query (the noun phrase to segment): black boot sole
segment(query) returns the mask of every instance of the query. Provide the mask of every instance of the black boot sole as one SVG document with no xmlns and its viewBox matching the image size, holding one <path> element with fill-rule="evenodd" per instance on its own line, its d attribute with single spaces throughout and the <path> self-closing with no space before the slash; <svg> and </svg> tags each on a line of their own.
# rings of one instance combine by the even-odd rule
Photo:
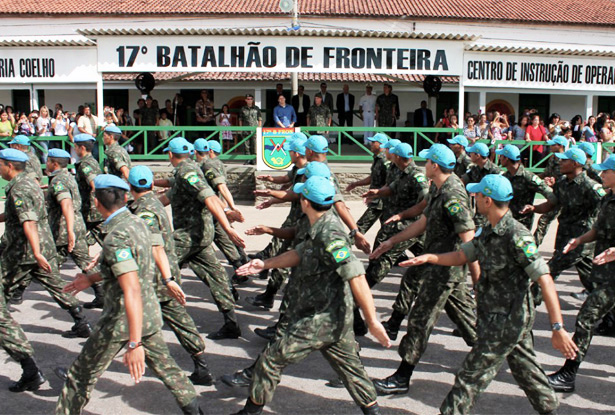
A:
<svg viewBox="0 0 615 415">
<path fill-rule="evenodd" d="M 189 377 L 190 382 L 195 385 L 206 386 L 212 386 L 215 382 L 213 378 L 214 377 L 207 377 L 202 379 L 197 377 L 192 374 Z"/>
<path fill-rule="evenodd" d="M 259 300 L 255 297 L 247 297 L 245 300 L 247 303 L 255 307 L 260 308 L 267 310 L 271 310 L 272 307 L 273 309 L 273 302 L 269 303 L 261 302 L 263 301 Z"/>
<path fill-rule="evenodd" d="M 35 391 L 39 389 L 41 385 L 45 383 L 46 379 L 38 372 L 37 377 L 27 382 L 20 383 L 20 381 L 16 382 L 9 387 L 9 391 L 16 393 L 27 391 Z"/>
<path fill-rule="evenodd" d="M 245 378 L 241 379 L 242 383 L 239 383 L 235 381 L 236 377 L 235 375 L 223 375 L 220 379 L 221 382 L 230 387 L 235 387 L 233 388 L 241 387 L 249 387 L 251 382 L 252 381 Z"/>
</svg>

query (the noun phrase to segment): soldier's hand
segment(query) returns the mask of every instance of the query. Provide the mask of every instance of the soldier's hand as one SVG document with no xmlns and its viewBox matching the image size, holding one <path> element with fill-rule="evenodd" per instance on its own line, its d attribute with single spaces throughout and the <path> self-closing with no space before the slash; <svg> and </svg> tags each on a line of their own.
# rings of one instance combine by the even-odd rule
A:
<svg viewBox="0 0 615 415">
<path fill-rule="evenodd" d="M 410 259 L 399 263 L 399 266 L 404 267 L 409 267 L 422 265 L 428 262 L 429 262 L 430 254 L 427 254 L 416 257 Z"/>
<path fill-rule="evenodd" d="M 374 260 L 380 257 L 380 256 L 388 251 L 393 248 L 393 244 L 389 241 L 391 240 L 387 240 L 383 242 L 371 253 L 373 254 L 369 255 L 369 260 Z"/>
<path fill-rule="evenodd" d="M 64 287 L 62 291 L 69 294 L 74 295 L 90 287 L 92 283 L 86 275 L 82 273 L 78 273 L 73 281 L 69 283 Z"/>
<path fill-rule="evenodd" d="M 577 248 L 580 244 L 580 242 L 578 238 L 574 238 L 570 240 L 564 248 L 563 250 L 563 254 L 567 254 L 571 251 Z"/>
<path fill-rule="evenodd" d="M 371 251 L 371 247 L 369 242 L 366 238 L 361 232 L 357 232 L 355 235 L 355 246 L 367 255 L 369 255 Z"/>
<path fill-rule="evenodd" d="M 264 189 L 260 190 L 256 190 L 254 191 L 254 195 L 258 197 L 265 197 L 270 196 L 270 189 Z"/>
<path fill-rule="evenodd" d="M 39 253 L 40 254 L 35 255 L 35 258 L 39 267 L 45 271 L 47 273 L 51 273 L 52 269 L 50 264 L 49 263 L 43 255 Z"/>
<path fill-rule="evenodd" d="M 594 265 L 603 265 L 609 262 L 611 262 L 615 260 L 615 248 L 611 247 L 613 248 L 609 248 L 600 254 L 596 256 L 593 260 Z"/>
<path fill-rule="evenodd" d="M 263 181 L 272 182 L 273 180 L 273 176 L 269 175 L 261 175 L 257 176 L 257 179 Z"/>
<path fill-rule="evenodd" d="M 356 187 L 355 183 L 351 183 L 346 187 L 345 191 L 347 192 L 351 192 L 355 187 L 356 189 Z"/>
<path fill-rule="evenodd" d="M 134 379 L 135 383 L 139 383 L 141 379 L 144 374 L 145 368 L 145 358 L 144 353 L 143 346 L 140 346 L 134 349 L 130 349 L 124 354 L 123 361 L 124 365 L 129 368 L 130 373 L 132 378 Z"/>
<path fill-rule="evenodd" d="M 386 348 L 391 348 L 391 342 L 389 337 L 383 325 L 378 321 L 376 320 L 368 324 L 368 328 L 370 333 L 377 339 L 380 344 Z"/>
<path fill-rule="evenodd" d="M 534 212 L 535 208 L 533 205 L 525 205 L 520 211 L 519 213 L 522 214 L 526 214 Z"/>
<path fill-rule="evenodd" d="M 82 270 L 85 272 L 91 271 L 97 264 L 100 257 L 100 253 L 98 253 L 91 261 L 86 267 L 86 268 Z"/>
<path fill-rule="evenodd" d="M 376 197 L 377 197 L 377 195 L 378 189 L 370 189 L 362 195 L 363 198 L 368 199 L 372 199 Z"/>
<path fill-rule="evenodd" d="M 40 187 L 42 190 L 48 189 L 49 185 L 48 187 L 48 184 L 41 184 Z"/>
<path fill-rule="evenodd" d="M 266 227 L 263 225 L 258 225 L 256 226 L 251 228 L 245 231 L 245 234 L 248 235 L 253 236 L 266 234 Z"/>
<path fill-rule="evenodd" d="M 259 210 L 266 209 L 272 206 L 273 202 L 273 200 L 269 199 L 256 206 L 256 209 Z"/>
<path fill-rule="evenodd" d="M 68 245 L 67 249 L 70 254 L 73 250 L 75 245 L 76 237 L 74 231 L 70 230 L 68 232 Z"/>
<path fill-rule="evenodd" d="M 230 229 L 226 231 L 229 237 L 234 244 L 239 247 L 245 248 L 245 242 L 234 229 L 230 228 Z"/>
<path fill-rule="evenodd" d="M 257 274 L 264 270 L 265 266 L 264 261 L 258 259 L 254 259 L 249 262 L 243 265 L 236 270 L 235 273 L 240 276 L 247 276 Z"/>
<path fill-rule="evenodd" d="M 186 304 L 186 298 L 185 294 L 178 283 L 174 281 L 169 281 L 166 286 L 169 295 L 176 299 L 182 306 Z"/>
<path fill-rule="evenodd" d="M 402 219 L 400 215 L 398 214 L 396 214 L 392 216 L 385 221 L 385 224 L 388 224 L 394 222 L 401 221 Z"/>
<path fill-rule="evenodd" d="M 567 359 L 574 360 L 578 351 L 578 347 L 577 346 L 566 331 L 563 329 L 552 331 L 552 344 L 554 348 L 562 353 Z"/>
<path fill-rule="evenodd" d="M 245 221 L 245 220 L 243 216 L 240 211 L 236 210 L 227 210 L 225 213 L 229 222 L 239 222 L 241 223 Z"/>
<path fill-rule="evenodd" d="M 553 187 L 553 186 L 555 183 L 555 178 L 553 177 L 545 177 L 544 181 L 548 186 Z"/>
</svg>

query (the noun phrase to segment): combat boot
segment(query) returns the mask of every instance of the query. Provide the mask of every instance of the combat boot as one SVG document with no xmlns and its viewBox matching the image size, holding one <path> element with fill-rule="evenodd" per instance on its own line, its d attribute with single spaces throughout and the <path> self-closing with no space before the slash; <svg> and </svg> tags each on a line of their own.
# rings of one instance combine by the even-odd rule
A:
<svg viewBox="0 0 615 415">
<path fill-rule="evenodd" d="M 378 395 L 404 394 L 409 391 L 409 382 L 410 378 L 402 377 L 396 373 L 384 379 L 377 379 L 373 380 L 373 383 Z"/>
<path fill-rule="evenodd" d="M 567 359 L 563 367 L 558 371 L 552 374 L 547 376 L 549 383 L 553 389 L 557 392 L 573 392 L 575 389 L 575 384 L 576 374 L 581 363 L 574 360 Z"/>
<path fill-rule="evenodd" d="M 198 385 L 211 386 L 214 382 L 213 377 L 208 367 L 205 357 L 205 353 L 200 353 L 200 354 L 192 356 L 195 368 L 193 373 L 189 377 L 189 378 L 193 384 Z"/>
<path fill-rule="evenodd" d="M 41 385 L 47 381 L 31 356 L 20 361 L 20 364 L 23 370 L 22 375 L 18 381 L 9 386 L 9 391 L 14 392 L 33 391 L 38 390 Z"/>
<path fill-rule="evenodd" d="M 388 321 L 382 322 L 382 326 L 383 325 L 388 335 L 391 340 L 396 340 L 398 336 L 399 329 L 405 317 L 405 315 L 401 313 L 394 309 L 392 314 Z"/>
<path fill-rule="evenodd" d="M 84 303 L 83 307 L 87 309 L 102 309 L 104 304 L 104 294 L 102 286 L 102 283 L 98 282 L 93 284 L 92 287 L 95 297 L 93 301 Z"/>
<path fill-rule="evenodd" d="M 27 287 L 27 286 L 18 285 L 16 289 L 13 292 L 8 302 L 12 305 L 18 305 L 23 303 L 23 295 Z"/>
<path fill-rule="evenodd" d="M 240 297 L 239 293 L 235 287 L 231 284 L 231 287 L 230 287 L 232 295 L 236 304 L 237 301 L 239 301 Z"/>
<path fill-rule="evenodd" d="M 368 333 L 368 329 L 362 317 L 358 308 L 354 308 L 354 319 L 353 328 L 355 336 L 355 337 L 359 337 L 364 336 Z"/>
<path fill-rule="evenodd" d="M 223 312 L 223 314 L 225 323 L 217 332 L 211 333 L 206 337 L 213 340 L 228 339 L 238 339 L 241 335 L 241 331 L 236 319 L 234 311 L 230 310 L 231 311 Z"/>
<path fill-rule="evenodd" d="M 268 327 L 264 329 L 258 328 L 254 329 L 254 333 L 260 337 L 261 337 L 269 341 L 271 341 L 275 336 L 277 328 L 277 325 L 273 325 Z"/>
<path fill-rule="evenodd" d="M 187 405 L 181 408 L 184 415 L 203 415 L 204 413 L 200 407 L 198 403 L 198 400 L 199 399 L 195 398 Z"/>
<path fill-rule="evenodd" d="M 263 409 L 265 405 L 258 405 L 252 402 L 250 398 L 248 398 L 247 402 L 242 410 L 234 414 L 235 415 L 258 415 L 262 414 Z"/>
<path fill-rule="evenodd" d="M 66 337 L 79 337 L 86 338 L 90 335 L 92 331 L 92 327 L 83 313 L 83 308 L 80 306 L 75 306 L 68 309 L 69 313 L 75 322 L 70 331 L 66 333 Z"/>
<path fill-rule="evenodd" d="M 375 403 L 375 404 L 368 407 L 362 407 L 361 409 L 364 415 L 381 415 L 380 409 L 378 403 Z"/>
<path fill-rule="evenodd" d="M 268 310 L 270 310 L 273 306 L 275 296 L 277 292 L 277 289 L 268 284 L 265 292 L 254 297 L 247 297 L 245 301 L 256 307 L 262 308 Z"/>
<path fill-rule="evenodd" d="M 250 367 L 234 373 L 233 375 L 223 375 L 220 379 L 223 383 L 231 387 L 249 387 L 251 383 L 252 379 L 252 368 Z"/>
</svg>

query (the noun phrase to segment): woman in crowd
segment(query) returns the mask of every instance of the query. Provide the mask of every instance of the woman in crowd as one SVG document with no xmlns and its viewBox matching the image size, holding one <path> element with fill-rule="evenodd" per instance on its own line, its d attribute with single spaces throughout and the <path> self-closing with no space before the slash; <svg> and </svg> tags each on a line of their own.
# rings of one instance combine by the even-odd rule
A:
<svg viewBox="0 0 615 415">
<path fill-rule="evenodd" d="M 70 121 L 67 115 L 61 109 L 57 109 L 55 117 L 51 120 L 51 124 L 53 129 L 54 136 L 68 136 L 68 131 L 70 127 Z M 61 142 L 57 141 L 51 141 L 49 148 L 62 148 Z"/>
<path fill-rule="evenodd" d="M 487 115 L 482 113 L 479 117 L 478 127 L 479 131 L 479 139 L 481 140 L 485 140 L 489 139 L 489 124 L 487 120 Z"/>
<path fill-rule="evenodd" d="M 0 113 L 0 137 L 12 137 L 15 126 L 14 123 L 10 120 L 8 112 L 3 109 Z"/>
<path fill-rule="evenodd" d="M 480 136 L 480 131 L 477 125 L 476 126 L 476 121 L 474 116 L 471 115 L 466 118 L 466 126 L 463 131 L 464 135 L 468 140 L 472 146 Z"/>
<path fill-rule="evenodd" d="M 227 104 L 223 104 L 221 112 L 218 117 L 218 125 L 227 127 L 228 126 L 232 126 L 231 119 L 231 115 L 229 112 L 229 107 Z M 224 148 L 224 152 L 230 149 L 233 142 L 233 132 L 229 130 L 225 130 L 227 131 L 222 131 L 222 137 Z"/>
<path fill-rule="evenodd" d="M 590 116 L 587 121 L 587 123 L 583 129 L 582 132 L 582 136 L 581 141 L 593 142 L 597 142 L 597 140 L 596 133 L 594 129 L 596 122 L 596 117 L 594 116 Z"/>
<path fill-rule="evenodd" d="M 559 114 L 557 113 L 553 113 L 549 119 L 548 126 L 548 135 L 550 139 L 556 136 L 561 135 L 561 122 L 562 122 Z"/>
<path fill-rule="evenodd" d="M 581 141 L 583 126 L 583 119 L 581 115 L 575 115 L 570 121 L 573 136 L 576 141 Z"/>
<path fill-rule="evenodd" d="M 540 121 L 540 116 L 537 114 L 533 114 L 531 119 L 531 123 L 526 129 L 526 135 L 525 140 L 528 142 L 542 142 L 548 140 L 548 136 L 544 126 L 541 125 Z M 543 145 L 536 145 L 532 146 L 531 150 L 533 154 L 532 159 L 533 157 L 532 163 L 536 163 L 542 158 L 543 152 Z"/>
</svg>

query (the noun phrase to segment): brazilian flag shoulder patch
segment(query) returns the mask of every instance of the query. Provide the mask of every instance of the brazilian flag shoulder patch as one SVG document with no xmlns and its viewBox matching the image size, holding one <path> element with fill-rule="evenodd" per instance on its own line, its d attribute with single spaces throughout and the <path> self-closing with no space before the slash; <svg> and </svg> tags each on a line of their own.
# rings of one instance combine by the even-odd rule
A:
<svg viewBox="0 0 615 415">
<path fill-rule="evenodd" d="M 538 185 L 541 185 L 543 182 L 543 180 L 539 177 L 536 175 L 532 175 L 531 180 L 534 183 Z"/>
<path fill-rule="evenodd" d="M 209 180 L 213 180 L 215 177 L 215 173 L 212 169 L 205 171 L 205 177 Z"/>
<path fill-rule="evenodd" d="M 14 203 L 16 207 L 21 207 L 23 204 L 23 200 L 21 198 L 17 198 Z"/>
<path fill-rule="evenodd" d="M 85 166 L 83 169 L 83 173 L 88 174 L 90 171 L 91 173 L 92 168 L 89 166 Z"/>
<path fill-rule="evenodd" d="M 425 175 L 421 173 L 419 173 L 414 176 L 417 182 L 420 183 L 427 182 L 427 179 Z"/>
<path fill-rule="evenodd" d="M 348 248 L 346 246 L 342 248 L 332 252 L 332 254 L 336 262 L 337 263 L 341 262 L 350 256 L 350 252 Z"/>
<path fill-rule="evenodd" d="M 141 211 L 136 215 L 140 218 L 145 221 L 148 226 L 154 226 L 156 223 L 156 215 L 153 213 L 149 211 Z"/>
<path fill-rule="evenodd" d="M 445 203 L 444 206 L 448 211 L 451 215 L 455 215 L 459 213 L 463 210 L 462 206 L 458 198 L 452 198 Z"/>
<path fill-rule="evenodd" d="M 199 182 L 200 180 L 197 173 L 193 171 L 191 171 L 187 173 L 182 177 L 190 184 L 193 185 Z"/>
<path fill-rule="evenodd" d="M 529 258 L 533 256 L 538 253 L 538 248 L 533 237 L 531 236 L 523 236 L 515 240 L 515 245 L 523 250 L 524 254 Z"/>
<path fill-rule="evenodd" d="M 54 184 L 53 188 L 55 192 L 61 192 L 65 190 L 65 187 L 63 183 L 61 182 L 57 182 L 59 183 Z"/>
<path fill-rule="evenodd" d="M 602 185 L 597 183 L 593 187 L 594 191 L 601 197 L 605 196 L 606 195 L 606 191 L 604 189 Z"/>
<path fill-rule="evenodd" d="M 121 262 L 133 259 L 133 256 L 131 250 L 127 248 L 122 248 L 124 249 L 119 249 L 115 251 L 115 255 L 116 259 L 117 262 Z"/>
</svg>

